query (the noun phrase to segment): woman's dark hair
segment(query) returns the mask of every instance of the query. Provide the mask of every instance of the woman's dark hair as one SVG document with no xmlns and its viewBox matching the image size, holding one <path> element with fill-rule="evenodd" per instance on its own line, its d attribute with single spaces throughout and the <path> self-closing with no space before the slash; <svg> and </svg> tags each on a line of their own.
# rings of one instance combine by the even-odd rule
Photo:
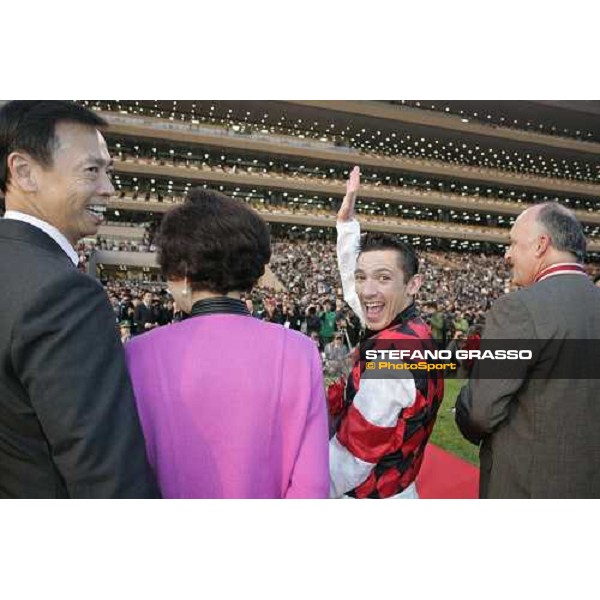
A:
<svg viewBox="0 0 600 600">
<path fill-rule="evenodd" d="M 185 203 L 165 214 L 157 237 L 158 259 L 164 275 L 169 279 L 188 279 L 193 290 L 206 290 L 223 294 L 233 291 L 248 292 L 264 273 L 271 256 L 270 236 L 267 224 L 258 214 L 241 202 L 218 192 L 195 188 L 190 191 Z"/>
<path fill-rule="evenodd" d="M 7 161 L 8 157 L 12 152 L 19 151 L 27 152 L 43 166 L 48 167 L 52 165 L 53 154 L 56 140 L 55 131 L 58 122 L 74 122 L 98 128 L 106 125 L 105 120 L 95 113 L 84 107 L 69 101 L 26 101 L 16 100 L 7 103 L 0 108 L 0 195 L 5 194 L 10 176 Z"/>
</svg>

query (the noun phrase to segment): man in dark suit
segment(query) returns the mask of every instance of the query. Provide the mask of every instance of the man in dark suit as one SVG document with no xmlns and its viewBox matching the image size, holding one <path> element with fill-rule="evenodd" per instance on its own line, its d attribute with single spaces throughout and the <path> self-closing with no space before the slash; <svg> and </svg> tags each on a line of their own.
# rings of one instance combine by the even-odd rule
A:
<svg viewBox="0 0 600 600">
<path fill-rule="evenodd" d="M 0 271 L 2 310 L 0 314 L 0 497 L 35 498 L 141 498 L 158 496 L 155 480 L 148 464 L 131 386 L 111 307 L 99 282 L 77 270 L 78 259 L 73 247 L 82 236 L 95 234 L 102 219 L 101 211 L 114 191 L 110 178 L 112 165 L 104 139 L 98 130 L 104 123 L 97 115 L 73 103 L 53 101 L 14 101 L 0 108 L 0 192 L 5 198 L 6 214 L 0 221 Z"/>
<path fill-rule="evenodd" d="M 157 319 L 152 304 L 152 294 L 146 291 L 143 295 L 143 300 L 135 309 L 134 316 L 135 330 L 137 334 L 141 334 L 157 327 L 158 325 Z"/>
<path fill-rule="evenodd" d="M 510 367 L 505 379 L 486 379 L 481 364 L 477 364 L 468 385 L 461 390 L 456 407 L 456 421 L 464 436 L 480 445 L 480 496 L 486 498 L 600 498 L 600 403 L 598 394 L 597 367 L 585 360 L 587 351 L 600 340 L 600 293 L 581 267 L 585 253 L 585 239 L 581 225 L 570 211 L 556 203 L 546 203 L 529 208 L 519 216 L 512 228 L 506 258 L 513 270 L 513 283 L 522 288 L 497 300 L 487 315 L 482 347 L 494 340 L 515 340 L 530 344 L 534 349 L 531 359 Z"/>
</svg>

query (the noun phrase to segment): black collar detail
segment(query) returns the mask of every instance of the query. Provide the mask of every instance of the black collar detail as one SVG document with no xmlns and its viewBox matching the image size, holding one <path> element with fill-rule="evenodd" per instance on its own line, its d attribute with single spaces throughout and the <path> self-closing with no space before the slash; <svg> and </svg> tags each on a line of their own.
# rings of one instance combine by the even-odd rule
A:
<svg viewBox="0 0 600 600">
<path fill-rule="evenodd" d="M 221 297 L 202 299 L 193 304 L 190 315 L 191 317 L 214 314 L 237 314 L 247 316 L 251 316 L 244 302 L 238 299 L 223 296 Z"/>
</svg>

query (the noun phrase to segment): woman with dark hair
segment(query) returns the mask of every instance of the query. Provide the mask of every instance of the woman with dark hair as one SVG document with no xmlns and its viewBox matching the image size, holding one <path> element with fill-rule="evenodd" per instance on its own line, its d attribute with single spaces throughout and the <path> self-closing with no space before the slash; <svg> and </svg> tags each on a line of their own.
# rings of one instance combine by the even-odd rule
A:
<svg viewBox="0 0 600 600">
<path fill-rule="evenodd" d="M 148 453 L 164 498 L 328 498 L 328 426 L 319 354 L 309 338 L 281 326 L 252 318 L 240 295 L 248 293 L 261 277 L 270 258 L 270 235 L 265 221 L 247 206 L 222 194 L 197 188 L 192 190 L 186 203 L 165 214 L 157 240 L 159 262 L 178 307 L 191 316 L 179 323 L 153 330 L 127 344 L 126 351 Z"/>
</svg>

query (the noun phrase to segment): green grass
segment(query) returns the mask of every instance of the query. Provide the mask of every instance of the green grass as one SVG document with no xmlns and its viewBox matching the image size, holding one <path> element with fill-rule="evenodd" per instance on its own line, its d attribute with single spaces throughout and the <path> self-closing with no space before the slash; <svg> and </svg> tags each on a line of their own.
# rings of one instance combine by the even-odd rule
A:
<svg viewBox="0 0 600 600">
<path fill-rule="evenodd" d="M 437 419 L 432 433 L 431 440 L 434 444 L 451 453 L 464 459 L 479 467 L 479 452 L 478 448 L 464 439 L 456 426 L 453 409 L 457 395 L 464 384 L 466 380 L 458 379 L 445 379 L 445 392 L 443 402 L 438 412 Z"/>
</svg>

